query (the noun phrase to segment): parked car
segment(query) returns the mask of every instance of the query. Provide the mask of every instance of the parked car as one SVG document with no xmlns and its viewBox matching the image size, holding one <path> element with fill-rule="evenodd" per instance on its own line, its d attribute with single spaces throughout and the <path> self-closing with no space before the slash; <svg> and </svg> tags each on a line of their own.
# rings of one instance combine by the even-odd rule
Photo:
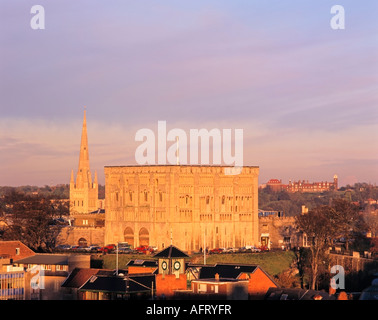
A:
<svg viewBox="0 0 378 320">
<path fill-rule="evenodd" d="M 216 248 L 212 249 L 208 252 L 211 254 L 217 254 L 222 253 L 224 249 L 222 248 Z"/>
<path fill-rule="evenodd" d="M 247 252 L 261 252 L 261 249 L 254 246 L 250 246 L 248 245 L 245 247 Z"/>
<path fill-rule="evenodd" d="M 269 247 L 264 245 L 260 247 L 260 251 L 262 252 L 267 251 L 269 251 Z"/>
<path fill-rule="evenodd" d="M 79 245 L 73 245 L 72 247 L 71 245 L 70 251 L 76 251 L 79 247 Z"/>
<path fill-rule="evenodd" d="M 136 248 L 135 247 L 135 252 L 138 253 L 142 254 L 153 253 L 154 251 L 154 249 L 153 248 L 149 246 L 143 245 L 144 246 L 140 246 Z"/>
<path fill-rule="evenodd" d="M 107 253 L 109 253 L 115 250 L 116 246 L 115 244 L 109 244 L 107 245 L 102 247 L 98 249 L 98 252 Z"/>
<path fill-rule="evenodd" d="M 120 247 L 122 248 L 118 248 L 118 253 L 122 254 L 126 254 L 133 253 L 133 250 L 130 248 L 124 247 Z"/>
<path fill-rule="evenodd" d="M 67 251 L 72 248 L 71 247 L 70 245 L 69 245 L 59 245 L 55 247 L 55 251 Z"/>
<path fill-rule="evenodd" d="M 92 245 L 90 246 L 85 248 L 84 250 L 87 252 L 95 253 L 99 252 L 99 250 L 101 247 L 97 245 Z"/>
</svg>

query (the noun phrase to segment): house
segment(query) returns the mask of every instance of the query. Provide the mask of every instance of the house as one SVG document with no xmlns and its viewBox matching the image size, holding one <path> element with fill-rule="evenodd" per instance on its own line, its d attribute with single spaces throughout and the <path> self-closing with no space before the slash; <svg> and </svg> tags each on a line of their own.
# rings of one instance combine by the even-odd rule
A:
<svg viewBox="0 0 378 320">
<path fill-rule="evenodd" d="M 1 265 L 6 264 L 11 264 L 14 260 L 26 258 L 35 255 L 35 252 L 28 247 L 20 241 L 15 240 L 17 241 L 0 241 L 0 271 L 2 269 Z M 5 261 L 8 260 L 7 262 Z"/>
<path fill-rule="evenodd" d="M 239 300 L 248 300 L 248 286 L 249 282 L 248 279 L 222 278 L 217 273 L 214 278 L 208 278 L 204 279 L 192 280 L 191 284 L 192 292 L 192 296 L 201 299 L 216 299 Z"/>
<path fill-rule="evenodd" d="M 219 279 L 217 280 L 226 279 L 231 279 L 239 281 L 246 281 L 247 286 L 248 299 L 263 299 L 269 288 L 277 288 L 278 286 L 274 279 L 257 265 L 239 264 L 226 264 L 204 265 L 194 265 L 188 264 L 188 271 L 197 278 L 191 282 L 199 284 L 198 280 Z M 198 291 L 192 286 L 194 293 Z M 244 286 L 244 282 L 239 284 Z"/>
<path fill-rule="evenodd" d="M 106 275 L 94 274 L 78 289 L 83 300 L 116 300 L 139 299 L 147 299 L 150 297 L 154 296 L 155 288 L 155 275 L 151 274 L 143 274 L 125 275 L 121 274 L 117 275 Z"/>
<path fill-rule="evenodd" d="M 91 276 L 96 275 L 114 275 L 116 271 L 108 269 L 84 268 L 74 268 L 68 276 L 61 285 L 63 293 L 63 300 L 83 300 L 83 292 L 79 292 L 79 288 L 85 284 Z"/>
<path fill-rule="evenodd" d="M 30 296 L 25 297 L 26 300 L 63 300 L 63 293 L 61 289 L 61 285 L 65 280 L 70 272 L 76 267 L 90 267 L 90 256 L 86 255 L 74 255 L 52 254 L 34 254 L 36 255 L 14 261 L 13 266 L 16 270 L 23 270 L 31 275 L 31 282 L 26 284 L 31 287 L 30 292 Z"/>
</svg>

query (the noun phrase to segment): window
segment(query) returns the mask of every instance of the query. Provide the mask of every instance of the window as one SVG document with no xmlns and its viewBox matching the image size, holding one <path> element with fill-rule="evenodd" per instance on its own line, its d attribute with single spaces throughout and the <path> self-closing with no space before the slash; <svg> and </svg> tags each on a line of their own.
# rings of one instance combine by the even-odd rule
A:
<svg viewBox="0 0 378 320">
<path fill-rule="evenodd" d="M 67 271 L 67 266 L 65 265 L 56 265 L 56 271 Z"/>
<path fill-rule="evenodd" d="M 206 204 L 209 205 L 210 199 L 210 198 L 208 195 L 206 198 Z"/>
<path fill-rule="evenodd" d="M 129 195 L 129 200 L 132 201 L 132 192 L 130 190 Z"/>
<path fill-rule="evenodd" d="M 163 197 L 162 192 L 159 192 L 159 201 L 162 202 L 163 201 Z"/>
<path fill-rule="evenodd" d="M 20 248 L 16 248 L 16 255 L 20 255 Z"/>
<path fill-rule="evenodd" d="M 223 194 L 222 199 L 222 205 L 226 204 L 225 203 L 225 196 Z"/>
</svg>

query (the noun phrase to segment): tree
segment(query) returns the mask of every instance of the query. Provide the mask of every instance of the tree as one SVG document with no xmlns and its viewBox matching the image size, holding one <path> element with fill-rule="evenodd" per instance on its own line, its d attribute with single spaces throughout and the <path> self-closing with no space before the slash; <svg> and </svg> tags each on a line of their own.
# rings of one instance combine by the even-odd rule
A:
<svg viewBox="0 0 378 320">
<path fill-rule="evenodd" d="M 328 210 L 328 217 L 331 223 L 335 224 L 335 228 L 337 232 L 336 236 L 344 238 L 346 240 L 345 245 L 347 251 L 349 248 L 349 240 L 353 238 L 355 233 L 358 233 L 362 231 L 366 228 L 363 218 L 363 216 L 359 214 L 359 207 L 345 200 L 341 199 L 334 199 L 332 202 L 332 210 Z"/>
<path fill-rule="evenodd" d="M 61 227 L 58 219 L 68 214 L 68 203 L 54 200 L 37 195 L 32 196 L 13 191 L 3 197 L 2 202 L 2 216 L 7 218 L 7 225 L 2 231 L 1 238 L 5 240 L 19 240 L 23 242 L 32 249 L 38 251 L 48 251 L 55 246 L 57 237 L 59 234 Z"/>
<path fill-rule="evenodd" d="M 335 236 L 336 232 L 335 226 L 329 218 L 330 213 L 333 209 L 328 206 L 321 206 L 309 211 L 307 214 L 296 216 L 296 224 L 299 229 L 300 230 L 307 235 L 310 244 L 309 249 L 309 261 L 311 274 L 310 275 L 310 288 L 314 290 L 316 286 L 319 270 L 320 261 L 322 261 L 327 249 Z"/>
</svg>

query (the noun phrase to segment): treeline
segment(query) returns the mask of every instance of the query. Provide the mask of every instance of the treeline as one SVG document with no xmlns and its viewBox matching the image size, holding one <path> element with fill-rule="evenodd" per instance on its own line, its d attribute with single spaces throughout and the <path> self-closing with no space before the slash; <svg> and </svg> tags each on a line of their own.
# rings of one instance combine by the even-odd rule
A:
<svg viewBox="0 0 378 320">
<path fill-rule="evenodd" d="M 69 184 L 59 184 L 54 186 L 50 186 L 46 185 L 42 187 L 38 186 L 29 186 L 31 185 L 14 187 L 6 186 L 0 186 L 0 197 L 1 197 L 13 191 L 15 192 L 24 194 L 28 196 L 31 195 L 39 195 L 45 198 L 54 199 L 69 199 Z M 105 199 L 105 186 L 99 184 L 99 199 Z"/>
<path fill-rule="evenodd" d="M 66 218 L 69 213 L 69 201 L 61 199 L 54 199 L 43 196 L 39 194 L 32 194 L 28 195 L 14 190 L 10 190 L 0 198 L 0 240 L 19 240 L 32 249 L 41 252 L 49 252 L 55 247 L 58 236 L 62 227 L 67 224 Z"/>
<path fill-rule="evenodd" d="M 357 183 L 353 186 L 349 185 L 341 188 L 337 191 L 331 191 L 319 193 L 300 193 L 302 192 L 291 193 L 284 191 L 275 192 L 267 188 L 259 189 L 259 209 L 270 211 L 283 211 L 286 216 L 295 216 L 301 213 L 302 207 L 304 205 L 310 210 L 323 205 L 331 205 L 334 199 L 342 199 L 351 202 L 355 202 L 359 204 L 360 208 L 364 208 L 366 206 L 365 201 L 371 198 L 372 199 L 378 200 L 378 187 L 365 183 Z"/>
</svg>

